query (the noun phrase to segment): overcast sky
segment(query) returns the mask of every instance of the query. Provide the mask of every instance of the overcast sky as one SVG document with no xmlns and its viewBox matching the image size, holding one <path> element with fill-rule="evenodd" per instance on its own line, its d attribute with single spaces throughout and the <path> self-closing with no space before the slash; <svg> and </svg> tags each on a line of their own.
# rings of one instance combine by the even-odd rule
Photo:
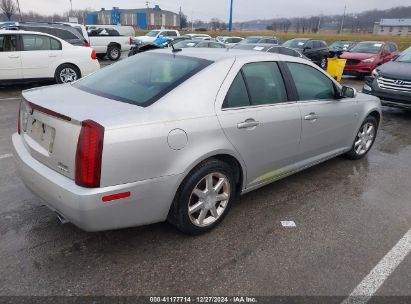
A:
<svg viewBox="0 0 411 304">
<path fill-rule="evenodd" d="M 346 3 L 348 13 L 354 13 L 372 9 L 384 9 L 403 5 L 411 5 L 411 0 L 311 0 L 234 0 L 234 21 L 242 21 L 256 19 L 269 19 L 277 17 L 284 17 L 307 16 L 322 14 L 335 14 L 342 13 Z M 158 4 L 161 8 L 177 12 L 181 5 L 183 12 L 190 18 L 208 20 L 214 16 L 223 20 L 228 19 L 230 0 L 155 0 L 149 1 L 151 6 Z M 34 11 L 43 14 L 61 13 L 70 10 L 70 0 L 20 0 L 21 10 L 25 12 Z M 91 8 L 95 10 L 99 10 L 103 7 L 109 9 L 115 6 L 122 8 L 140 8 L 145 7 L 146 1 L 136 0 L 72 0 L 73 5 L 73 9 L 78 9 Z"/>
</svg>

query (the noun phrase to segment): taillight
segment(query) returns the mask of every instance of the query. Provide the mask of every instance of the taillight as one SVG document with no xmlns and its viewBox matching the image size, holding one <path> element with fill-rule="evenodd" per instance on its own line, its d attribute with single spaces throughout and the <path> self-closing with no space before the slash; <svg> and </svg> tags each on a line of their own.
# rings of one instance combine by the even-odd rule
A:
<svg viewBox="0 0 411 304">
<path fill-rule="evenodd" d="M 83 43 L 83 46 L 86 47 L 90 47 L 90 43 L 85 40 Z"/>
<path fill-rule="evenodd" d="M 24 99 L 22 99 L 19 109 L 18 126 L 18 133 L 20 134 L 27 131 L 27 125 L 29 117 L 32 114 L 33 108 L 30 104 L 29 102 L 28 102 Z"/>
<path fill-rule="evenodd" d="M 91 56 L 92 60 L 96 60 L 97 59 L 97 55 L 95 50 L 92 50 Z"/>
<path fill-rule="evenodd" d="M 129 44 L 132 45 L 133 43 L 133 39 L 130 35 L 129 40 Z"/>
<path fill-rule="evenodd" d="M 19 108 L 18 115 L 18 123 L 17 128 L 18 134 L 21 134 L 21 115 L 20 117 L 21 113 L 21 103 Z"/>
<path fill-rule="evenodd" d="M 90 188 L 96 188 L 100 186 L 100 182 L 104 136 L 104 127 L 91 120 L 82 121 L 82 126 L 78 141 L 76 157 L 75 183 L 80 186 Z"/>
</svg>

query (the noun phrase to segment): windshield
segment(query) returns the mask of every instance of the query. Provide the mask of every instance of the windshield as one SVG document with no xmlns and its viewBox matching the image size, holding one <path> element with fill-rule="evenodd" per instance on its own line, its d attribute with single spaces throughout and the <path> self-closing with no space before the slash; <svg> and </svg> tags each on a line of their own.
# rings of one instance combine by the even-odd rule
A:
<svg viewBox="0 0 411 304">
<path fill-rule="evenodd" d="M 350 41 L 337 41 L 332 44 L 331 44 L 329 48 L 332 49 L 337 49 L 346 50 L 354 43 Z"/>
<path fill-rule="evenodd" d="M 411 63 L 411 48 L 409 48 L 406 50 L 396 59 L 394 60 L 397 62 Z"/>
<path fill-rule="evenodd" d="M 253 44 L 257 43 L 262 39 L 258 37 L 248 37 L 250 38 L 246 38 L 238 43 L 242 44 Z"/>
<path fill-rule="evenodd" d="M 283 44 L 284 47 L 295 48 L 297 48 L 302 49 L 306 43 L 308 41 L 306 40 L 293 39 L 288 41 Z"/>
<path fill-rule="evenodd" d="M 195 41 L 189 40 L 187 41 L 182 41 L 175 44 L 174 45 L 175 48 L 187 48 L 194 47 L 202 41 Z"/>
<path fill-rule="evenodd" d="M 382 45 L 382 43 L 375 43 L 369 42 L 371 43 L 360 43 L 358 44 L 349 51 L 352 53 L 360 53 L 377 54 L 380 52 Z"/>
<path fill-rule="evenodd" d="M 249 44 L 245 45 L 238 44 L 234 46 L 233 49 L 251 50 L 259 51 L 263 51 L 264 52 L 268 50 L 271 46 L 257 45 L 253 44 Z"/>
<path fill-rule="evenodd" d="M 150 32 L 146 34 L 146 36 L 151 37 L 156 37 L 158 35 L 159 31 L 150 31 Z"/>
<path fill-rule="evenodd" d="M 95 73 L 76 82 L 73 86 L 77 88 L 93 94 L 114 100 L 143 107 L 149 106 L 182 83 L 212 63 L 212 61 L 184 56 L 176 56 L 171 54 L 160 54 L 147 52 L 129 58 L 107 67 Z"/>
</svg>

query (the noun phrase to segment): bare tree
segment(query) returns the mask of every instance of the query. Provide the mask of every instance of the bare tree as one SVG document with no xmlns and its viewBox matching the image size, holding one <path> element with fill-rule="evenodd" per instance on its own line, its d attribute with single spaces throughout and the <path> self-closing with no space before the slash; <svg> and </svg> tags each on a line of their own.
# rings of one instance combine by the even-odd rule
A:
<svg viewBox="0 0 411 304">
<path fill-rule="evenodd" d="M 0 3 L 0 9 L 5 16 L 6 16 L 8 20 L 11 20 L 11 17 L 17 12 L 17 8 L 15 3 L 14 0 L 1 0 Z"/>
</svg>

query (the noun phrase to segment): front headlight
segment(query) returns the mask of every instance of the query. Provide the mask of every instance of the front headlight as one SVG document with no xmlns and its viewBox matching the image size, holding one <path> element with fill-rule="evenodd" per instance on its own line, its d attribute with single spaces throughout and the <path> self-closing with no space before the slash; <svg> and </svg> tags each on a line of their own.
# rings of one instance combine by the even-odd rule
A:
<svg viewBox="0 0 411 304">
<path fill-rule="evenodd" d="M 373 57 L 369 58 L 362 60 L 363 63 L 371 63 L 375 61 L 375 59 L 376 58 Z"/>
<path fill-rule="evenodd" d="M 375 78 L 377 78 L 379 75 L 378 71 L 376 70 L 378 69 L 374 69 L 372 72 L 372 76 Z"/>
</svg>

